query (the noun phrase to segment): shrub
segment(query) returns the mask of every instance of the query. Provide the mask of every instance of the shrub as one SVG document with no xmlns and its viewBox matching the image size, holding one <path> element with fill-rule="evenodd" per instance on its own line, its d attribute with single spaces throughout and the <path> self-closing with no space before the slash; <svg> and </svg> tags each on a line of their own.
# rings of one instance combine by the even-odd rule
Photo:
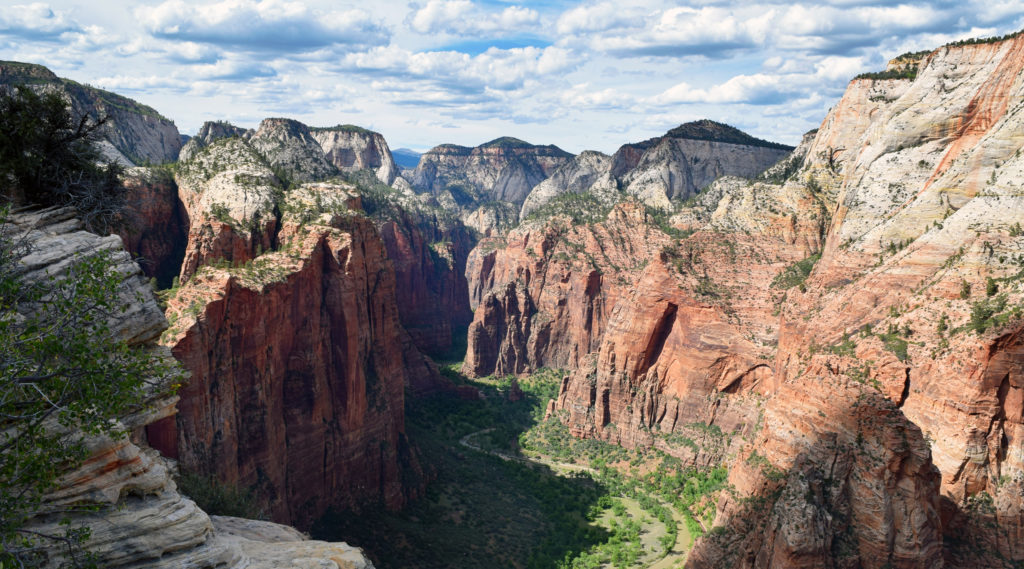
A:
<svg viewBox="0 0 1024 569">
<path fill-rule="evenodd" d="M 176 479 L 177 484 L 181 493 L 189 497 L 207 514 L 255 519 L 265 519 L 265 513 L 258 504 L 256 498 L 250 490 L 223 482 L 212 476 L 186 472 L 179 475 Z"/>
<path fill-rule="evenodd" d="M 789 266 L 773 279 L 770 287 L 775 288 L 788 289 L 796 286 L 803 286 L 806 280 L 812 271 L 814 266 L 820 258 L 820 254 L 816 254 L 802 260 Z"/>
<path fill-rule="evenodd" d="M 114 338 L 108 323 L 125 312 L 117 292 L 123 277 L 116 270 L 116 261 L 106 252 L 77 259 L 64 273 L 64 278 L 33 282 L 24 281 L 18 261 L 29 248 L 7 234 L 0 213 L 0 566 L 33 566 L 50 545 L 68 546 L 73 557 L 79 553 L 78 547 L 88 536 L 88 528 L 70 529 L 63 535 L 41 535 L 23 530 L 29 519 L 39 511 L 43 495 L 54 488 L 59 475 L 79 465 L 89 454 L 83 437 L 96 434 L 123 436 L 116 419 L 142 408 L 148 382 L 162 389 L 161 383 L 172 379 L 173 367 L 145 349 L 132 347 Z"/>
<path fill-rule="evenodd" d="M 73 117 L 63 98 L 55 91 L 40 95 L 26 87 L 17 87 L 7 92 L 0 92 L 0 178 L 13 186 L 6 189 L 3 198 L 10 201 L 75 207 L 88 226 L 104 230 L 116 221 L 124 202 L 124 193 L 118 177 L 124 172 L 120 165 L 104 160 L 97 144 L 107 117 L 94 119 L 86 115 Z"/>
</svg>

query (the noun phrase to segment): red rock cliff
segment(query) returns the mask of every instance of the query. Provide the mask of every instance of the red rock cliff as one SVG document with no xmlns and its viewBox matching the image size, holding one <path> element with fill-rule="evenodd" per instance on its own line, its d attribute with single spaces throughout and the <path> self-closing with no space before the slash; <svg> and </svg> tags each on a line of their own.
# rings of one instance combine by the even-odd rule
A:
<svg viewBox="0 0 1024 569">
<path fill-rule="evenodd" d="M 329 506 L 354 506 L 379 501 L 392 508 L 402 506 L 421 473 L 404 433 L 404 386 L 439 382 L 436 369 L 416 348 L 401 326 L 395 298 L 395 272 L 387 257 L 384 243 L 372 222 L 347 208 L 354 202 L 336 185 L 294 189 L 288 197 L 296 216 L 285 215 L 280 235 L 282 249 L 262 255 L 241 267 L 226 269 L 203 268 L 176 294 L 169 311 L 174 324 L 164 340 L 193 376 L 182 390 L 178 416 L 179 452 L 184 468 L 213 473 L 223 480 L 253 488 L 268 501 L 273 518 L 306 526 Z M 316 202 L 328 208 L 313 219 L 302 217 Z"/>
<path fill-rule="evenodd" d="M 473 254 L 470 264 L 471 298 L 477 305 L 465 368 L 474 373 L 517 373 L 548 365 L 574 368 L 550 410 L 578 435 L 598 437 L 628 445 L 656 445 L 699 465 L 729 457 L 731 492 L 723 492 L 712 536 L 697 543 L 689 567 L 1007 567 L 1024 559 L 1022 413 L 1021 301 L 1024 297 L 1024 207 L 1020 190 L 1024 176 L 1018 108 L 1024 97 L 1024 37 L 1000 42 L 943 48 L 922 59 L 916 80 L 856 80 L 803 151 L 803 166 L 784 185 L 721 181 L 673 216 L 672 225 L 697 231 L 688 237 L 670 238 L 638 218 L 639 232 L 663 235 L 636 242 L 608 232 L 592 242 L 578 238 L 572 250 L 590 257 L 601 287 L 587 287 L 576 266 L 555 256 L 561 234 L 553 224 L 512 231 L 504 248 Z M 674 449 L 666 433 L 688 433 L 701 424 L 721 426 L 727 448 Z M 620 272 L 605 262 L 633 246 L 640 264 Z M 596 305 L 600 298 L 602 319 L 573 320 Z M 607 222 L 572 230 L 581 236 L 607 230 Z"/>
</svg>

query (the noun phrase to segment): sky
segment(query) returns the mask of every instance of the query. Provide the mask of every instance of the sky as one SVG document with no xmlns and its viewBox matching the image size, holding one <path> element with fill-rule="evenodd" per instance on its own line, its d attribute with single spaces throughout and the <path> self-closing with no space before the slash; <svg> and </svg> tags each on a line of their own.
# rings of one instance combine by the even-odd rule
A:
<svg viewBox="0 0 1024 569">
<path fill-rule="evenodd" d="M 404 147 L 422 151 L 444 142 L 472 146 L 510 135 L 536 144 L 555 144 L 575 154 L 587 148 L 612 153 L 619 145 L 660 135 L 683 122 L 707 118 L 730 124 L 762 138 L 796 145 L 803 133 L 818 126 L 855 74 L 884 69 L 887 60 L 904 52 L 931 49 L 958 39 L 999 35 L 1024 29 L 1024 1 L 962 0 L 923 3 L 841 0 L 817 2 L 631 1 L 381 0 L 348 4 L 332 0 L 169 0 L 145 2 L 66 0 L 21 3 L 0 0 L 0 59 L 43 64 L 61 76 L 126 95 L 151 106 L 175 122 L 182 134 L 194 134 L 205 120 L 224 120 L 253 129 L 266 117 L 292 117 L 312 126 L 354 124 L 383 133 L 392 149 Z"/>
</svg>

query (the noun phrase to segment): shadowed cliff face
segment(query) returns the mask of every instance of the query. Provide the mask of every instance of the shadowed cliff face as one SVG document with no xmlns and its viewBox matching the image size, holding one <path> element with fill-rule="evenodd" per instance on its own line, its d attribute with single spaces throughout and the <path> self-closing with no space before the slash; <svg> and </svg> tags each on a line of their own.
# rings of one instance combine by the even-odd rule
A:
<svg viewBox="0 0 1024 569">
<path fill-rule="evenodd" d="M 313 140 L 301 124 L 268 119 L 248 141 L 213 122 L 176 170 L 177 189 L 188 223 L 180 287 L 169 302 L 168 314 L 175 323 L 163 339 L 192 375 L 182 394 L 172 447 L 185 469 L 212 474 L 224 481 L 254 488 L 275 519 L 305 526 L 331 506 L 343 508 L 378 502 L 396 509 L 423 487 L 422 473 L 404 431 L 404 392 L 419 395 L 450 387 L 422 351 L 445 352 L 451 348 L 453 334 L 471 319 L 463 266 L 474 240 L 457 219 L 418 199 L 368 178 L 360 186 L 339 180 L 283 188 L 276 168 L 289 168 L 293 180 L 319 176 L 315 160 L 312 170 L 304 170 Z"/>
<path fill-rule="evenodd" d="M 175 323 L 164 339 L 193 376 L 181 393 L 178 420 L 178 450 L 184 467 L 215 474 L 223 480 L 254 488 L 268 500 L 273 517 L 305 526 L 331 506 L 354 506 L 377 500 L 392 508 L 401 507 L 421 473 L 404 433 L 404 388 L 441 382 L 432 363 L 421 355 L 401 325 L 395 298 L 395 272 L 387 258 L 384 244 L 372 222 L 340 206 L 307 224 L 287 216 L 283 220 L 280 251 L 265 253 L 240 269 L 202 269 L 175 296 L 168 311 Z M 309 193 L 339 193 L 339 188 L 316 188 Z"/>
<path fill-rule="evenodd" d="M 170 464 L 149 446 L 164 448 L 160 436 L 175 419 L 177 397 L 169 393 L 170 382 L 181 379 L 166 349 L 154 344 L 167 323 L 138 265 L 133 262 L 116 236 L 102 237 L 86 232 L 71 209 L 52 209 L 20 212 L 8 218 L 4 228 L 27 246 L 24 278 L 29 282 L 66 275 L 69 267 L 84 256 L 105 250 L 121 277 L 118 293 L 127 310 L 110 317 L 110 332 L 136 348 L 151 350 L 154 357 L 167 358 L 170 372 L 166 377 L 146 377 L 148 397 L 143 409 L 119 420 L 126 435 L 88 435 L 84 439 L 87 455 L 79 466 L 63 473 L 45 495 L 39 511 L 27 523 L 24 529 L 44 535 L 62 536 L 67 529 L 87 528 L 90 535 L 84 544 L 97 566 L 107 568 L 270 569 L 303 560 L 354 569 L 372 567 L 359 550 L 342 543 L 311 542 L 291 528 L 267 522 L 210 516 L 177 490 Z M 67 551 L 60 545 L 49 544 L 40 567 L 65 567 Z"/>
<path fill-rule="evenodd" d="M 124 182 L 127 191 L 124 223 L 119 232 L 126 248 L 138 262 L 147 276 L 156 279 L 160 288 L 169 288 L 174 278 L 178 276 L 185 252 L 188 223 L 185 209 L 178 195 L 178 186 L 170 172 L 145 168 L 129 170 Z"/>
<path fill-rule="evenodd" d="M 400 211 L 393 219 L 381 220 L 377 224 L 396 278 L 396 299 L 402 324 L 418 348 L 428 354 L 442 354 L 451 350 L 456 336 L 462 333 L 472 318 L 469 302 L 467 281 L 465 276 L 467 258 L 476 241 L 463 225 L 454 220 L 446 220 L 428 210 L 409 209 Z"/>
</svg>

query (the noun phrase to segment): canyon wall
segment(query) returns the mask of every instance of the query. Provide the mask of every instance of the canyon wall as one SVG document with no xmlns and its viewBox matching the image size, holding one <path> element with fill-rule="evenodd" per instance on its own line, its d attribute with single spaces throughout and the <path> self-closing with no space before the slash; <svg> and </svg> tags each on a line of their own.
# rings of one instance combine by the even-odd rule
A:
<svg viewBox="0 0 1024 569">
<path fill-rule="evenodd" d="M 225 481 L 249 487 L 268 500 L 273 518 L 307 526 L 329 506 L 356 507 L 373 500 L 397 509 L 417 487 L 421 471 L 404 433 L 404 387 L 437 380 L 436 368 L 420 354 L 400 324 L 395 299 L 395 273 L 387 259 L 384 244 L 372 223 L 359 215 L 324 213 L 325 219 L 302 223 L 285 215 L 280 236 L 281 247 L 237 268 L 204 268 L 177 292 L 169 308 L 173 326 L 163 339 L 193 376 L 180 393 L 177 448 L 183 468 L 213 474 Z M 346 196 L 343 189 L 329 186 L 306 190 L 309 195 Z"/>
<path fill-rule="evenodd" d="M 453 336 L 471 320 L 464 269 L 473 238 L 458 219 L 437 207 L 429 197 L 386 187 L 373 176 L 356 184 L 337 180 L 294 184 L 294 180 L 324 177 L 310 130 L 295 122 L 268 118 L 255 133 L 232 137 L 228 127 L 213 122 L 188 148 L 174 175 L 189 225 L 178 289 L 171 292 L 168 313 L 173 325 L 162 339 L 192 376 L 181 392 L 174 439 L 166 450 L 178 456 L 184 469 L 214 475 L 224 482 L 253 488 L 275 520 L 307 526 L 330 507 L 357 509 L 373 502 L 397 509 L 423 488 L 424 475 L 404 432 L 405 392 L 416 396 L 451 387 L 423 352 L 445 353 L 453 347 Z M 292 186 L 284 188 L 279 170 L 285 169 Z"/>
<path fill-rule="evenodd" d="M 167 359 L 173 373 L 165 377 L 146 378 L 150 389 L 145 409 L 122 419 L 121 425 L 131 436 L 89 435 L 85 440 L 88 455 L 81 465 L 63 474 L 46 494 L 41 509 L 25 528 L 44 535 L 63 535 L 68 528 L 88 527 L 91 535 L 83 545 L 94 557 L 97 566 L 112 569 L 136 567 L 207 569 L 270 569 L 274 567 L 333 567 L 339 569 L 361 569 L 373 567 L 359 550 L 345 544 L 308 541 L 292 528 L 271 523 L 231 518 L 211 517 L 179 493 L 171 476 L 171 464 L 147 444 L 151 437 L 158 439 L 161 428 L 174 420 L 176 396 L 168 395 L 170 384 L 182 378 L 165 349 L 153 345 L 167 323 L 138 265 L 133 262 L 116 236 L 101 237 L 84 231 L 72 209 L 25 210 L 9 217 L 7 228 L 28 248 L 21 262 L 26 282 L 37 282 L 50 276 L 60 278 L 72 263 L 86 255 L 102 251 L 109 253 L 123 279 L 118 290 L 127 311 L 109 317 L 111 332 L 131 345 L 153 351 L 153 356 Z M 59 567 L 65 561 L 62 546 L 48 549 L 42 566 Z"/>
<path fill-rule="evenodd" d="M 1022 405 L 1020 301 L 1024 298 L 1024 209 L 1019 108 L 1024 97 L 1024 38 L 943 47 L 918 60 L 914 79 L 859 78 L 795 154 L 755 182 L 723 178 L 666 216 L 638 205 L 627 235 L 612 230 L 629 205 L 618 205 L 607 216 L 599 199 L 579 194 L 591 216 L 574 213 L 572 201 L 526 222 L 503 238 L 489 238 L 469 257 L 469 285 L 475 308 L 465 370 L 476 375 L 522 373 L 546 366 L 571 368 L 548 415 L 559 417 L 574 434 L 631 445 L 653 445 L 698 466 L 728 462 L 730 490 L 722 492 L 713 530 L 693 549 L 689 567 L 1011 567 L 1022 560 Z M 657 145 L 640 146 L 611 161 L 625 171 Z"/>
<path fill-rule="evenodd" d="M 410 182 L 417 190 L 437 195 L 447 192 L 455 203 L 464 207 L 490 201 L 503 201 L 520 205 L 534 186 L 549 176 L 559 167 L 571 159 L 572 155 L 553 145 L 542 146 L 532 145 L 517 139 L 505 137 L 471 148 L 454 145 L 437 146 L 423 154 Z"/>
</svg>

